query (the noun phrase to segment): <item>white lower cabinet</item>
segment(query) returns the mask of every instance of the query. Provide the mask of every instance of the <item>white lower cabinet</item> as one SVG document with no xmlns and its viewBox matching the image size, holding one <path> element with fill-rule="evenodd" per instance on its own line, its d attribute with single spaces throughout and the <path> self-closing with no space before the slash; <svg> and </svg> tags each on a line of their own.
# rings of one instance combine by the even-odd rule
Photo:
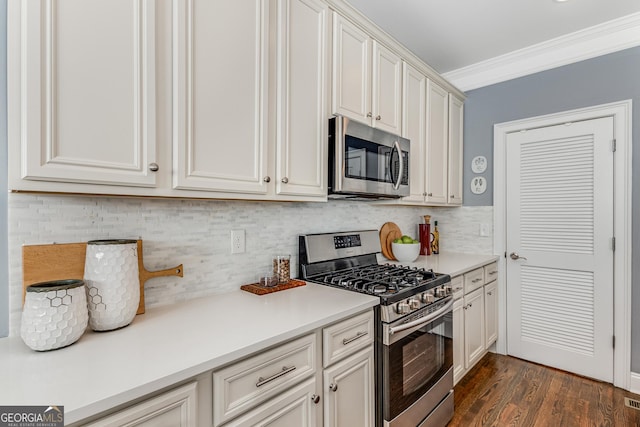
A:
<svg viewBox="0 0 640 427">
<path fill-rule="evenodd" d="M 92 427 L 113 427 L 117 426 L 138 427 L 198 427 L 196 407 L 197 385 L 195 381 L 152 398 L 86 425 Z"/>
<path fill-rule="evenodd" d="M 316 393 L 317 386 L 315 378 L 312 378 L 285 392 L 280 394 L 275 398 L 225 425 L 225 426 L 242 427 L 264 426 L 279 427 L 307 427 L 319 425 L 320 408 L 318 404 L 320 398 Z"/>
<path fill-rule="evenodd" d="M 374 394 L 375 388 L 373 311 L 369 310 L 328 325 L 309 334 L 258 353 L 213 372 L 213 425 L 241 427 L 248 426 L 356 426 L 368 427 L 374 425 L 375 411 Z"/>
<path fill-rule="evenodd" d="M 498 330 L 497 281 L 494 281 L 484 286 L 485 321 L 485 347 L 488 349 L 497 340 Z"/>
<path fill-rule="evenodd" d="M 465 348 L 465 368 L 469 368 L 475 364 L 484 354 L 485 345 L 484 332 L 485 327 L 484 322 L 484 293 L 482 289 L 478 289 L 469 294 L 464 296 L 464 304 L 463 308 L 464 312 Z"/>
<path fill-rule="evenodd" d="M 462 377 L 465 372 L 465 357 L 464 336 L 465 338 L 464 329 L 465 326 L 464 321 L 464 309 L 463 311 L 464 302 L 463 297 L 454 301 L 453 310 L 453 365 L 454 385 Z"/>
<path fill-rule="evenodd" d="M 497 264 L 494 262 L 452 278 L 452 289 L 454 294 L 453 317 L 453 357 L 454 379 L 454 385 L 482 358 L 497 339 L 498 333 L 498 316 L 497 283 Z"/>
<path fill-rule="evenodd" d="M 375 410 L 374 405 L 374 378 L 375 374 L 373 344 L 368 348 L 324 370 L 323 377 L 324 393 L 324 426 L 338 427 L 342 426 L 365 427 L 374 425 Z"/>
</svg>

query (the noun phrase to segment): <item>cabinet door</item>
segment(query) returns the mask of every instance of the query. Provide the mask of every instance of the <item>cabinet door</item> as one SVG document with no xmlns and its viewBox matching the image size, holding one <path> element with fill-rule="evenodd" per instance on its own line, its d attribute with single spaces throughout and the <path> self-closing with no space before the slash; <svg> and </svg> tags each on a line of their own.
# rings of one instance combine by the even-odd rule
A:
<svg viewBox="0 0 640 427">
<path fill-rule="evenodd" d="M 173 112 L 174 188 L 185 189 L 264 194 L 267 190 L 267 118 L 268 21 L 269 13 L 267 0 L 238 1 L 234 0 L 176 0 L 174 8 L 173 45 L 174 108 Z"/>
<path fill-rule="evenodd" d="M 346 426 L 363 427 L 373 426 L 375 409 L 374 402 L 374 380 L 373 347 L 370 347 L 340 362 L 325 370 L 323 376 L 324 394 L 324 425 L 338 427 Z"/>
<path fill-rule="evenodd" d="M 427 93 L 427 139 L 426 162 L 427 183 L 426 181 L 427 194 L 426 201 L 433 203 L 446 203 L 448 199 L 447 177 L 448 153 L 448 92 L 444 89 L 433 82 L 429 79 Z"/>
<path fill-rule="evenodd" d="M 70 0 L 55 2 L 29 1 L 21 2 L 22 32 L 20 59 L 22 66 L 20 100 L 22 117 L 20 125 L 22 158 L 21 179 L 140 186 L 154 186 L 156 182 L 155 172 L 150 170 L 149 164 L 156 162 L 155 57 L 155 5 L 154 1 L 104 0 L 87 1 Z"/>
<path fill-rule="evenodd" d="M 377 42 L 373 40 L 372 99 L 372 106 L 373 126 L 398 135 L 401 133 L 401 129 L 402 62 L 401 58 Z"/>
<path fill-rule="evenodd" d="M 486 340 L 485 347 L 487 348 L 493 344 L 497 340 L 498 322 L 497 292 L 497 281 L 494 281 L 484 286 L 485 302 L 485 330 Z"/>
<path fill-rule="evenodd" d="M 454 302 L 452 314 L 453 318 L 453 366 L 454 384 L 456 384 L 462 377 L 465 372 L 465 358 L 464 335 L 465 330 L 464 315 L 464 300 L 461 298 Z"/>
<path fill-rule="evenodd" d="M 463 189 L 462 187 L 463 171 L 463 114 L 464 106 L 463 101 L 450 94 L 449 95 L 449 125 L 448 148 L 448 204 L 461 205 Z"/>
<path fill-rule="evenodd" d="M 469 369 L 482 357 L 485 348 L 484 307 L 484 290 L 480 288 L 465 296 L 464 301 L 465 331 L 464 329 L 465 343 L 465 368 Z"/>
<path fill-rule="evenodd" d="M 117 426 L 138 427 L 197 427 L 196 406 L 197 395 L 195 382 L 193 382 L 118 412 L 87 425 L 87 427 L 113 427 Z"/>
<path fill-rule="evenodd" d="M 403 63 L 403 79 L 402 136 L 410 140 L 410 163 L 409 167 L 410 179 L 410 195 L 403 199 L 409 201 L 424 202 L 425 188 L 426 130 L 426 89 L 427 79 L 424 75 L 407 63 Z"/>
<path fill-rule="evenodd" d="M 261 426 L 278 427 L 311 427 L 320 425 L 319 418 L 321 412 L 318 407 L 320 403 L 316 390 L 316 385 L 315 378 L 312 378 L 307 381 L 285 392 L 280 394 L 276 397 L 244 415 L 226 424 L 227 427 L 257 427 Z"/>
<path fill-rule="evenodd" d="M 334 12 L 333 19 L 333 60 L 332 83 L 332 113 L 340 114 L 360 122 L 370 124 L 372 115 L 370 94 L 371 90 L 371 39 L 366 33 L 339 15 Z"/>
<path fill-rule="evenodd" d="M 327 100 L 328 96 L 328 62 L 329 10 L 326 4 L 318 0 L 279 0 L 278 5 L 278 68 L 277 72 L 278 80 L 277 111 L 278 129 L 276 139 L 276 194 L 297 195 L 311 195 L 327 198 L 327 157 L 326 153 L 328 126 Z"/>
</svg>

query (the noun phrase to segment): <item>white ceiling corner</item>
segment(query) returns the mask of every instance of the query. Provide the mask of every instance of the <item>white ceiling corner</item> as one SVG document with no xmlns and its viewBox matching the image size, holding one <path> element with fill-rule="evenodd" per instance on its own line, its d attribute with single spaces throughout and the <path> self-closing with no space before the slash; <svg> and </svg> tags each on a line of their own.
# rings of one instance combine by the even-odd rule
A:
<svg viewBox="0 0 640 427">
<path fill-rule="evenodd" d="M 467 91 L 580 61 L 640 45 L 640 12 L 638 12 L 546 41 L 442 74 L 445 78 L 462 91 Z"/>
</svg>

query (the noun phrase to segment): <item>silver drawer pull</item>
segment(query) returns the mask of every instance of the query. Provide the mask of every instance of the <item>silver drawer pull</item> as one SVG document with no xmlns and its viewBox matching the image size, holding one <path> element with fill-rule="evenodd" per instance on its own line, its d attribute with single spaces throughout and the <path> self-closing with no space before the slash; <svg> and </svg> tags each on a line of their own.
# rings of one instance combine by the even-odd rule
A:
<svg viewBox="0 0 640 427">
<path fill-rule="evenodd" d="M 350 338 L 346 338 L 342 340 L 343 345 L 346 345 L 350 343 L 367 335 L 368 335 L 368 332 L 358 332 L 355 336 Z"/>
<path fill-rule="evenodd" d="M 472 280 L 472 283 L 476 283 L 483 280 L 482 278 L 479 278 Z"/>
<path fill-rule="evenodd" d="M 292 371 L 296 369 L 295 365 L 290 367 L 283 366 L 282 371 L 279 372 L 267 378 L 259 377 L 257 382 L 255 387 L 259 387 L 268 383 Z"/>
<path fill-rule="evenodd" d="M 498 271 L 494 270 L 490 272 L 489 271 L 489 275 L 493 275 L 497 273 L 497 272 Z"/>
</svg>

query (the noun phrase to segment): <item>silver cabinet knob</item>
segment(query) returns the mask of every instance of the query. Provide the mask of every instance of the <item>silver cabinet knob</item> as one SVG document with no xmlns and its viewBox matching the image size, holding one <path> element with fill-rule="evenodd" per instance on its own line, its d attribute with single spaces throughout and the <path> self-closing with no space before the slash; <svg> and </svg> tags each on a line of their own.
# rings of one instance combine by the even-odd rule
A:
<svg viewBox="0 0 640 427">
<path fill-rule="evenodd" d="M 289 181 L 287 177 L 283 177 L 281 180 L 282 183 L 287 184 Z"/>
<path fill-rule="evenodd" d="M 514 260 L 523 259 L 523 260 L 527 260 L 527 258 L 525 257 L 519 256 L 518 253 L 514 252 L 513 251 L 510 255 L 510 258 Z"/>
<path fill-rule="evenodd" d="M 159 169 L 159 165 L 156 163 L 150 163 L 149 166 L 149 171 L 153 172 L 157 172 Z"/>
<path fill-rule="evenodd" d="M 428 193 L 427 196 L 432 197 L 433 195 L 433 193 Z"/>
<path fill-rule="evenodd" d="M 311 399 L 314 404 L 318 404 L 320 400 L 320 396 L 319 396 L 315 394 L 314 393 L 311 397 Z"/>
<path fill-rule="evenodd" d="M 265 183 L 269 183 L 271 180 L 272 179 L 268 176 L 265 176 L 263 179 L 263 180 Z"/>
<path fill-rule="evenodd" d="M 372 117 L 372 113 L 370 112 L 368 112 L 366 116 L 366 117 L 371 118 Z"/>
<path fill-rule="evenodd" d="M 454 198 L 456 196 L 454 195 L 450 195 L 450 198 Z"/>
<path fill-rule="evenodd" d="M 338 387 L 339 386 L 335 383 L 333 383 L 329 385 L 329 390 L 335 392 L 337 391 Z"/>
<path fill-rule="evenodd" d="M 375 119 L 375 120 L 379 120 L 377 121 L 381 120 L 381 116 L 379 115 L 377 115 Z"/>
</svg>

